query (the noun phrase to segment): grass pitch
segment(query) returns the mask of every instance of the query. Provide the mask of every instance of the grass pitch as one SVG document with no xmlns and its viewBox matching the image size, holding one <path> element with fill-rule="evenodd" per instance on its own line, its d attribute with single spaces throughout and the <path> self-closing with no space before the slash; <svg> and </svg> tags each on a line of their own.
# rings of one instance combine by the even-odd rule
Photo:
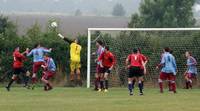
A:
<svg viewBox="0 0 200 111">
<path fill-rule="evenodd" d="M 138 96 L 138 89 L 133 96 L 129 96 L 126 88 L 114 88 L 110 89 L 108 93 L 98 92 L 92 91 L 91 89 L 81 88 L 56 88 L 49 92 L 44 92 L 41 87 L 34 90 L 29 90 L 22 88 L 11 88 L 11 92 L 7 92 L 4 88 L 0 88 L 0 111 L 200 111 L 200 89 L 196 89 L 190 90 L 179 89 L 177 94 L 170 93 L 167 91 L 164 92 L 164 94 L 160 94 L 157 89 L 145 89 L 144 96 Z"/>
</svg>

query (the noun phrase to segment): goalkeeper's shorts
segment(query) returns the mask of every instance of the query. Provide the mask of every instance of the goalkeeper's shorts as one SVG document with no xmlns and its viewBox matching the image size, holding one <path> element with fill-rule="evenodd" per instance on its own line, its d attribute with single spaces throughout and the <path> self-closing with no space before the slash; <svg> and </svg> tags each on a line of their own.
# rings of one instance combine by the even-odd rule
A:
<svg viewBox="0 0 200 111">
<path fill-rule="evenodd" d="M 81 67 L 81 66 L 80 62 L 71 61 L 70 63 L 70 67 L 71 71 L 75 71 L 76 69 L 80 69 Z"/>
</svg>

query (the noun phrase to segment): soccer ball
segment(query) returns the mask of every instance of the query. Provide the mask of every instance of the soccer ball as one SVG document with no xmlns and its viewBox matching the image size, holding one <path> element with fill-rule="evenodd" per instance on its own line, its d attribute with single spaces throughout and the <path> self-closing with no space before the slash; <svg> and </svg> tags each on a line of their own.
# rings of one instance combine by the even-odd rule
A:
<svg viewBox="0 0 200 111">
<path fill-rule="evenodd" d="M 58 26 L 57 22 L 52 22 L 51 25 L 52 28 L 57 28 Z"/>
</svg>

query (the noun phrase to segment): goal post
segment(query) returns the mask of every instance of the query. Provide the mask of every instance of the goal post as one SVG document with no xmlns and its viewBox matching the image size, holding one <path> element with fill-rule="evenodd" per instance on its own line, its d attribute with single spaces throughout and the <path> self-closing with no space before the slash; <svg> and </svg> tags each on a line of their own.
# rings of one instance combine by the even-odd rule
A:
<svg viewBox="0 0 200 111">
<path fill-rule="evenodd" d="M 88 42 L 87 46 L 88 44 L 87 51 L 88 51 L 87 54 L 87 88 L 90 88 L 91 86 L 91 56 L 92 50 L 91 52 L 92 40 L 92 35 L 94 31 L 116 31 L 121 32 L 125 31 L 136 32 L 168 32 L 166 33 L 170 32 L 170 33 L 174 31 L 178 32 L 193 31 L 200 32 L 200 28 L 88 28 Z"/>
</svg>

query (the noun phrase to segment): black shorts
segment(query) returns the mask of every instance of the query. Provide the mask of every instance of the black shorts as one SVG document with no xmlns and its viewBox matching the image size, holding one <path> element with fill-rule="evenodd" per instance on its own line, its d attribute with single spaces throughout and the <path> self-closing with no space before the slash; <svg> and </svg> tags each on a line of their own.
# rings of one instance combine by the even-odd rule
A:
<svg viewBox="0 0 200 111">
<path fill-rule="evenodd" d="M 130 67 L 129 70 L 128 78 L 137 77 L 141 77 L 145 74 L 143 74 L 143 70 L 139 67 Z"/>
<path fill-rule="evenodd" d="M 22 74 L 26 73 L 26 70 L 22 68 L 14 68 L 13 70 L 13 74 L 18 75 L 21 73 L 24 73 Z"/>
<path fill-rule="evenodd" d="M 110 74 L 111 72 L 110 68 L 108 67 L 103 67 L 102 71 L 103 73 L 107 73 Z"/>
</svg>

